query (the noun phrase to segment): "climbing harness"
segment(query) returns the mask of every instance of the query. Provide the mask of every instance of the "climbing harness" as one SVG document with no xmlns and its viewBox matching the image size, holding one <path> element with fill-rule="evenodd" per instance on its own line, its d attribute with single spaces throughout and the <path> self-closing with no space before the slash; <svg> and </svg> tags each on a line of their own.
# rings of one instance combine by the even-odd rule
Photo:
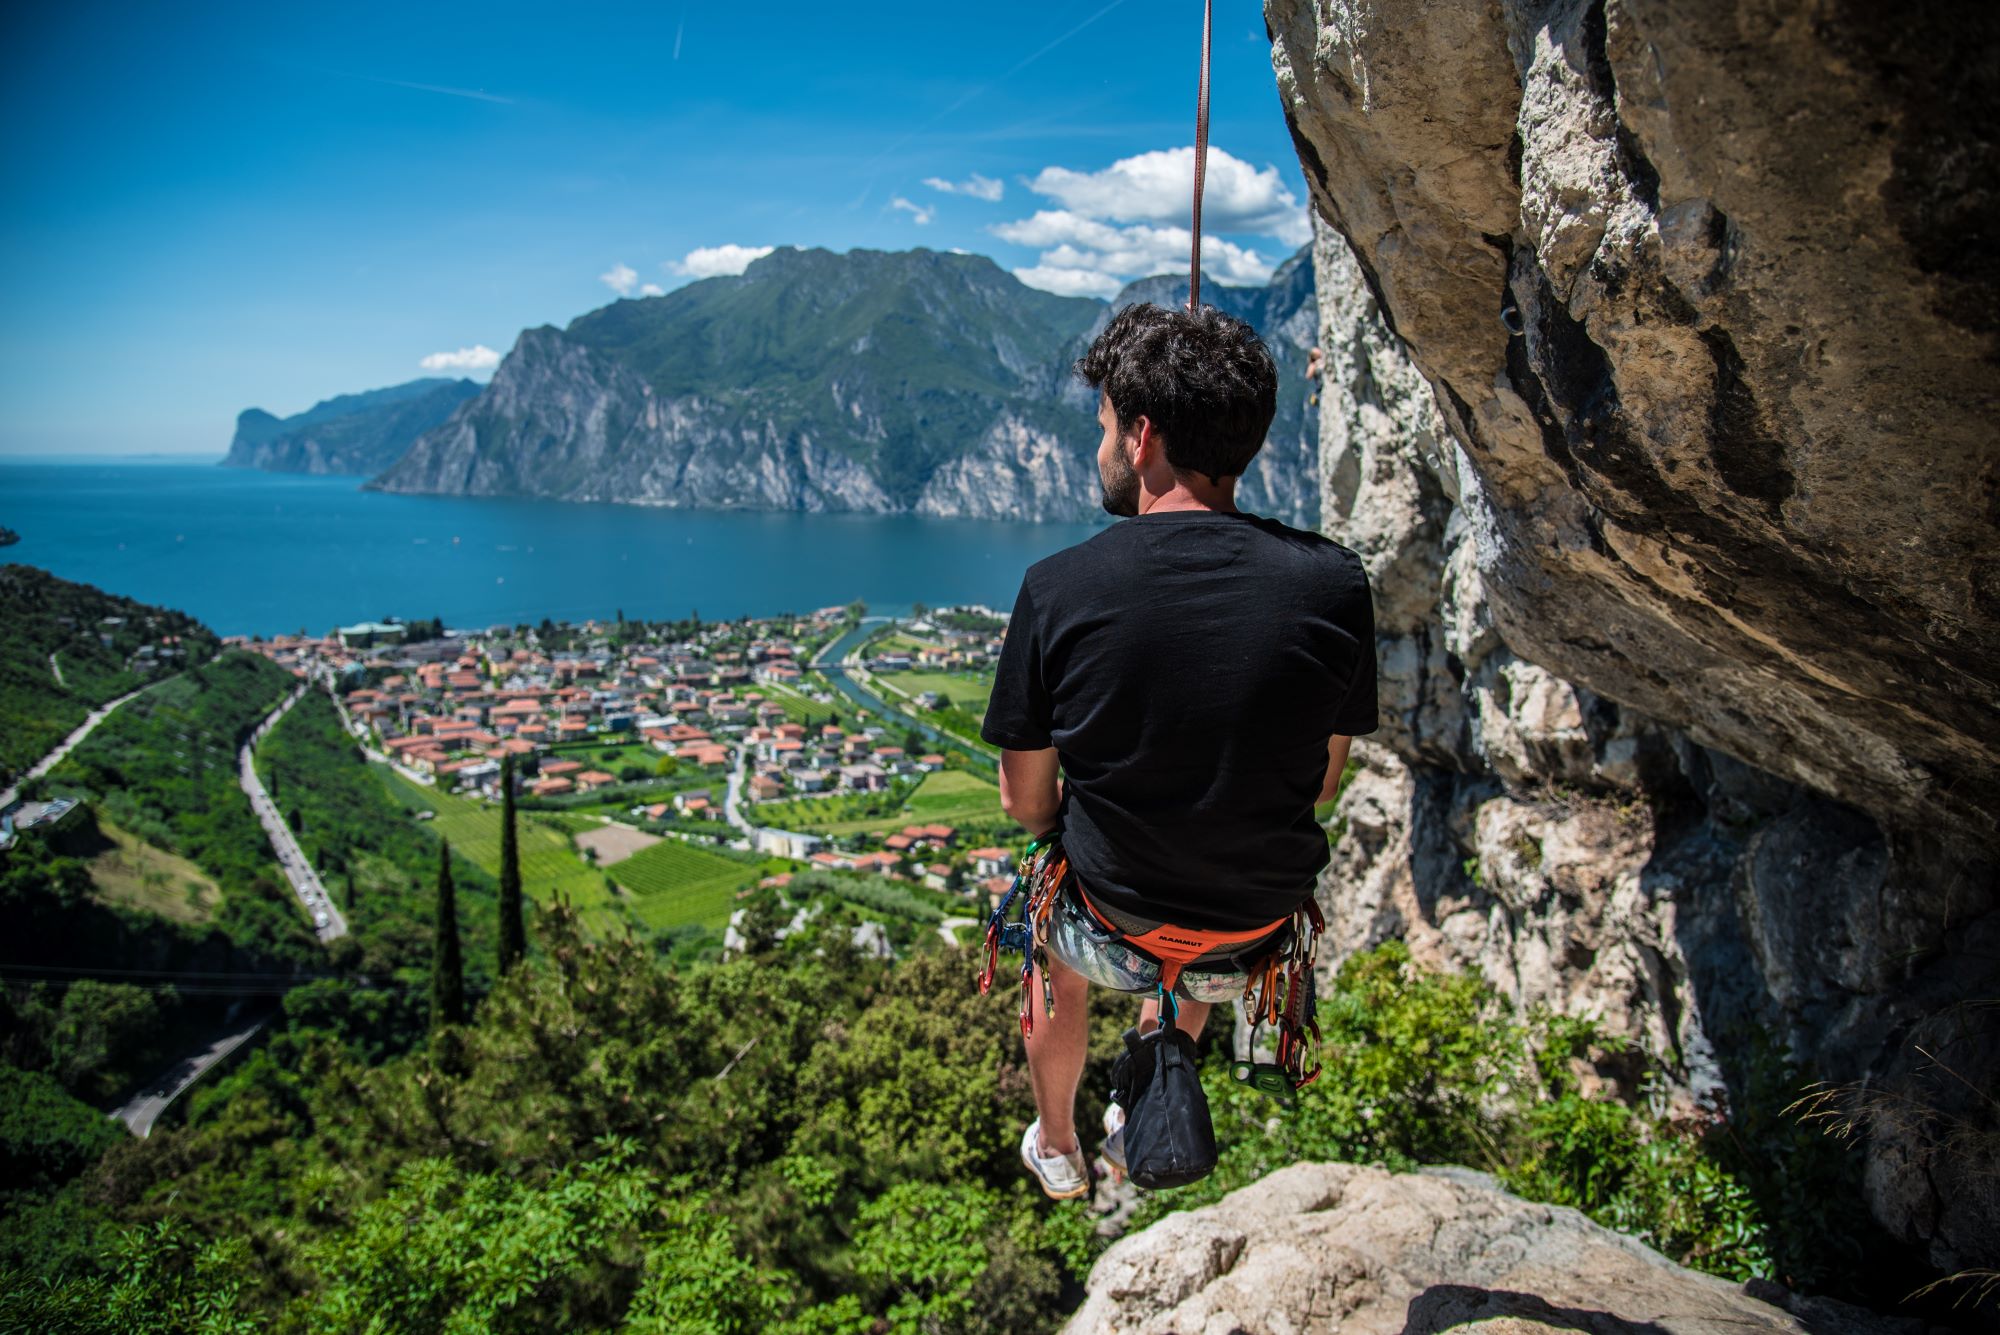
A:
<svg viewBox="0 0 2000 1335">
<path fill-rule="evenodd" d="M 1188 968 L 1226 945 L 1251 946 L 1278 936 L 1277 946 L 1229 973 L 1243 975 L 1241 999 L 1250 1021 L 1253 1054 L 1259 1029 L 1269 1025 L 1276 1033 L 1276 1062 L 1237 1061 L 1231 1070 L 1238 1080 L 1285 1099 L 1312 1082 L 1320 1072 L 1314 967 L 1325 920 L 1311 896 L 1288 918 L 1248 931 L 1209 931 L 1166 924 L 1138 932 L 1125 932 L 1104 916 L 1072 881 L 1070 863 L 1053 833 L 1031 841 L 1020 860 L 1012 885 L 990 916 L 985 935 L 985 962 L 977 983 L 982 996 L 991 989 L 1003 951 L 1021 951 L 1019 1021 L 1024 1037 L 1033 1033 L 1033 980 L 1040 975 L 1044 1013 L 1055 1016 L 1053 988 L 1047 966 L 1050 936 L 1063 932 L 1070 956 L 1115 954 L 1115 961 L 1091 981 L 1135 992 L 1151 986 L 1158 999 L 1162 1026 L 1176 1022 L 1180 991 L 1195 977 L 1211 977 Z"/>
</svg>

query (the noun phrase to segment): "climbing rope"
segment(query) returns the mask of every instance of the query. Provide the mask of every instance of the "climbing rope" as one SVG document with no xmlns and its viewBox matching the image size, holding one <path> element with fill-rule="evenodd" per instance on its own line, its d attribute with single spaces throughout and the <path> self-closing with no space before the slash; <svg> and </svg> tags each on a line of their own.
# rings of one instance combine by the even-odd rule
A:
<svg viewBox="0 0 2000 1335">
<path fill-rule="evenodd" d="M 1212 0 L 1204 0 L 1204 12 L 1198 92 L 1191 219 L 1192 244 L 1190 286 L 1188 308 L 1191 312 L 1199 307 L 1201 247 L 1201 212 L 1208 138 L 1212 20 Z"/>
</svg>

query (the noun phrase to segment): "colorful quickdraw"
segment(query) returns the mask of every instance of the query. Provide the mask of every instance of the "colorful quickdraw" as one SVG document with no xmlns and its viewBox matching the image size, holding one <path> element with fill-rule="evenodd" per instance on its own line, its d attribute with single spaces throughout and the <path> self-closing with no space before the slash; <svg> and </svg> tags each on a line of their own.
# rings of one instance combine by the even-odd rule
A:
<svg viewBox="0 0 2000 1335">
<path fill-rule="evenodd" d="M 1250 1048 L 1255 1051 L 1257 1029 L 1268 1024 L 1276 1029 L 1276 1063 L 1238 1061 L 1231 1070 L 1236 1080 L 1281 1097 L 1310 1085 L 1322 1070 L 1317 1054 L 1321 1035 L 1317 1022 L 1315 965 L 1319 940 L 1324 931 L 1324 919 L 1315 899 L 1309 896 L 1296 913 L 1287 943 L 1256 968 L 1243 1004 L 1251 1021 Z"/>
<path fill-rule="evenodd" d="M 1040 973 L 1045 1014 L 1055 1016 L 1053 985 L 1047 966 L 1046 947 L 1049 915 L 1056 896 L 1069 873 L 1069 863 L 1055 834 L 1048 834 L 1031 841 L 1020 860 L 1013 883 L 989 918 L 985 939 L 986 964 L 977 978 L 980 995 L 988 993 L 997 973 L 1001 950 L 1019 950 L 1023 956 L 1020 974 L 1021 996 L 1019 1020 L 1024 1037 L 1032 1033 L 1034 1018 L 1032 999 L 1033 978 Z M 1007 915 L 1017 896 L 1023 897 L 1019 920 L 1009 922 Z"/>
</svg>

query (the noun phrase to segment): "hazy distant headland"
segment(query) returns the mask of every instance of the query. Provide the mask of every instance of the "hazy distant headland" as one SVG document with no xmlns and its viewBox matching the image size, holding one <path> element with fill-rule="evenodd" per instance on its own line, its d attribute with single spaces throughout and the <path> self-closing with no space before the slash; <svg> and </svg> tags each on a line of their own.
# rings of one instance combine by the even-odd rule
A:
<svg viewBox="0 0 2000 1335">
<path fill-rule="evenodd" d="M 422 433 L 444 421 L 459 404 L 477 395 L 481 388 L 471 380 L 427 378 L 388 388 L 337 396 L 289 418 L 280 418 L 258 407 L 240 413 L 225 465 L 274 471 L 371 476 L 394 463 Z"/>
</svg>

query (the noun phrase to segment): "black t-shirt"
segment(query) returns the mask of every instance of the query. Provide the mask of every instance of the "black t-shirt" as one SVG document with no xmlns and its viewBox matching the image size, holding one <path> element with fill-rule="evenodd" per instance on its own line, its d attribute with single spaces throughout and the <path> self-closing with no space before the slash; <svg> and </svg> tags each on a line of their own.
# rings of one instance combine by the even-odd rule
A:
<svg viewBox="0 0 2000 1335">
<path fill-rule="evenodd" d="M 1258 927 L 1295 911 L 1329 859 L 1326 834 L 1313 817 L 1331 735 L 1365 735 L 1377 727 L 1373 607 L 1360 559 L 1329 539 L 1261 517 L 1196 510 L 1147 514 L 1124 521 L 1029 568 L 1018 596 L 981 734 L 988 742 L 1010 750 L 1057 749 L 1066 780 L 1061 820 L 1066 851 L 1086 891 L 1116 908 L 1189 927 L 1226 930 Z"/>
</svg>

